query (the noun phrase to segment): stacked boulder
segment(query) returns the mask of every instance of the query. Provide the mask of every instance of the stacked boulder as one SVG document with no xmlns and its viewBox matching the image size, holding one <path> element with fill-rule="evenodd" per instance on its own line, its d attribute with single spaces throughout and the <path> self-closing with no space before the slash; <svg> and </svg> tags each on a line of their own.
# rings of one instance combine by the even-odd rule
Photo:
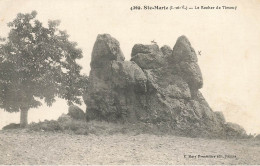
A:
<svg viewBox="0 0 260 166">
<path fill-rule="evenodd" d="M 160 48 L 157 44 L 149 45 L 137 44 L 133 47 L 130 61 L 124 61 L 124 56 L 120 48 L 119 42 L 108 34 L 98 35 L 93 49 L 91 63 L 91 69 L 89 77 L 89 85 L 84 100 L 87 105 L 87 120 L 105 120 L 111 122 L 123 122 L 134 123 L 138 122 L 151 123 L 160 126 L 164 126 L 174 133 L 181 135 L 196 136 L 225 137 L 231 126 L 226 124 L 223 114 L 220 112 L 213 112 L 199 90 L 203 85 L 203 80 L 201 72 L 197 62 L 197 56 L 188 39 L 184 36 L 179 37 L 173 49 L 168 46 L 164 46 Z M 239 127 L 239 130 L 231 130 L 237 135 L 245 135 L 245 131 Z"/>
<path fill-rule="evenodd" d="M 70 105 L 68 109 L 68 113 L 67 115 L 73 119 L 78 120 L 85 120 L 85 114 L 83 110 L 77 106 L 75 105 Z"/>
</svg>

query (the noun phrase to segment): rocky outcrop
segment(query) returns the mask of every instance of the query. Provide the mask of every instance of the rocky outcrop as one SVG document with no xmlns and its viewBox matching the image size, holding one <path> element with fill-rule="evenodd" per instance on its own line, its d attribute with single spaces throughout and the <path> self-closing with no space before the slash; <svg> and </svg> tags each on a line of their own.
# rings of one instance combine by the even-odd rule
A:
<svg viewBox="0 0 260 166">
<path fill-rule="evenodd" d="M 137 65 L 143 69 L 154 69 L 159 68 L 163 66 L 165 62 L 163 61 L 165 60 L 162 53 L 159 48 L 158 45 L 147 45 L 137 44 L 133 47 L 131 57 L 132 57 L 132 61 L 134 61 Z"/>
<path fill-rule="evenodd" d="M 167 56 L 171 56 L 172 55 L 172 51 L 171 47 L 170 47 L 166 45 L 164 45 L 164 46 L 160 48 L 160 49 L 164 56 L 165 54 L 166 58 Z"/>
<path fill-rule="evenodd" d="M 222 112 L 213 112 L 205 99 L 199 90 L 203 85 L 203 80 L 201 72 L 197 62 L 197 56 L 188 39 L 184 36 L 179 37 L 173 49 L 168 46 L 164 46 L 160 48 L 156 44 L 148 45 L 137 44 L 133 47 L 130 61 L 124 61 L 124 56 L 120 48 L 119 42 L 108 34 L 98 35 L 93 49 L 91 63 L 91 67 L 88 90 L 83 99 L 87 105 L 87 120 L 105 120 L 111 122 L 125 122 L 134 123 L 138 122 L 151 123 L 158 126 L 162 126 L 180 135 L 196 136 L 225 137 L 230 130 L 238 134 L 235 136 L 243 135 L 244 131 L 237 127 L 226 123 Z"/>
<path fill-rule="evenodd" d="M 74 119 L 72 117 L 67 114 L 63 114 L 60 116 L 59 117 L 57 121 L 62 122 L 66 122 L 71 121 Z"/>
<path fill-rule="evenodd" d="M 85 114 L 83 110 L 77 106 L 75 105 L 70 105 L 68 109 L 68 113 L 67 115 L 76 120 L 85 120 Z M 66 118 L 64 115 L 62 118 Z"/>
<path fill-rule="evenodd" d="M 227 122 L 225 126 L 227 135 L 229 136 L 227 137 L 238 137 L 242 135 L 246 135 L 246 131 L 243 129 L 245 128 L 243 128 L 237 124 L 232 123 L 228 122 Z"/>
</svg>

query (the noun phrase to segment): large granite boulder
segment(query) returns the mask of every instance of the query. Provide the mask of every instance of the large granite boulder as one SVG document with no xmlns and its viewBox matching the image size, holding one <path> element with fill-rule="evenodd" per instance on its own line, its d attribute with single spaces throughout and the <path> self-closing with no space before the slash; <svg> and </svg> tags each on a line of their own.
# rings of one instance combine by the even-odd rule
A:
<svg viewBox="0 0 260 166">
<path fill-rule="evenodd" d="M 198 61 L 197 56 L 195 51 L 191 45 L 191 44 L 187 38 L 188 37 L 182 36 L 180 36 L 177 40 L 177 41 L 174 47 L 173 46 L 173 51 L 171 56 L 169 58 L 172 62 L 177 63 L 182 62 L 180 61 L 191 62 L 196 62 Z"/>
<path fill-rule="evenodd" d="M 168 56 L 172 55 L 172 50 L 170 46 L 166 45 L 165 45 L 160 48 L 160 49 L 163 54 L 163 55 Z"/>
<path fill-rule="evenodd" d="M 105 64 L 109 61 L 115 60 L 118 61 L 124 61 L 124 56 L 119 46 L 119 42 L 115 39 L 110 36 L 111 35 L 98 35 L 96 42 L 95 42 L 92 54 L 91 65 L 92 68 L 102 68 L 104 64 Z"/>
<path fill-rule="evenodd" d="M 85 120 L 86 117 L 84 111 L 82 109 L 75 105 L 70 105 L 68 109 L 68 113 L 67 115 L 76 120 Z"/>
<path fill-rule="evenodd" d="M 137 44 L 133 47 L 131 57 L 131 61 L 134 61 L 137 65 L 143 69 L 154 69 L 162 67 L 165 63 L 165 58 L 164 60 L 163 54 L 159 48 L 158 45 L 155 44 L 151 45 L 147 45 Z"/>
<path fill-rule="evenodd" d="M 119 42 L 108 34 L 98 35 L 93 49 L 88 89 L 83 101 L 87 104 L 87 120 L 105 120 L 111 122 L 126 122 L 133 123 L 138 122 L 151 123 L 160 126 L 165 126 L 170 130 L 179 135 L 198 136 L 223 137 L 227 136 L 231 132 L 237 136 L 245 134 L 237 126 L 226 124 L 224 116 L 221 112 L 213 112 L 205 99 L 199 90 L 203 85 L 203 81 L 201 72 L 197 62 L 197 56 L 188 39 L 184 36 L 179 37 L 173 49 L 168 46 L 164 46 L 160 48 L 157 44 L 149 45 L 135 44 L 131 54 L 131 61 L 124 61 L 124 56 L 120 48 Z"/>
</svg>

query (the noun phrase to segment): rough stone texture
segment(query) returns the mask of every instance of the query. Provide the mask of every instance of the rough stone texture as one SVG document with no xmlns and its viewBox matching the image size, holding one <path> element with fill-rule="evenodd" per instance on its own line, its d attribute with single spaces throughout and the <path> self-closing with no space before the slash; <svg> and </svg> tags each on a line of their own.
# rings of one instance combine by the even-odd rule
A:
<svg viewBox="0 0 260 166">
<path fill-rule="evenodd" d="M 136 43 L 132 49 L 131 57 L 133 57 L 139 53 L 146 54 L 158 54 L 160 52 L 159 47 L 159 46 L 155 44 L 149 45 L 137 44 Z"/>
<path fill-rule="evenodd" d="M 58 119 L 59 122 L 67 122 L 73 119 L 72 118 L 72 117 L 66 114 L 62 114 Z"/>
<path fill-rule="evenodd" d="M 93 50 L 96 50 L 92 52 L 91 67 L 94 68 L 102 68 L 104 64 L 105 64 L 109 61 L 115 60 L 118 61 L 124 61 L 124 56 L 119 46 L 119 42 L 115 39 L 113 38 L 109 35 L 98 35 L 96 42 L 95 42 Z"/>
<path fill-rule="evenodd" d="M 232 123 L 228 122 L 227 121 L 226 126 L 227 135 L 231 137 L 236 137 L 242 134 L 242 135 L 246 135 L 246 131 L 240 126 L 237 124 Z"/>
<path fill-rule="evenodd" d="M 157 44 L 149 45 L 145 45 L 137 44 L 133 47 L 131 57 L 132 55 L 131 61 L 134 61 L 137 65 L 143 69 L 154 69 L 162 67 L 165 63 L 165 58 L 164 60 L 163 54 L 160 50 Z"/>
<path fill-rule="evenodd" d="M 160 48 L 160 49 L 163 54 L 163 55 L 167 56 L 171 56 L 172 54 L 172 50 L 170 46 L 165 45 Z"/>
<path fill-rule="evenodd" d="M 221 112 L 213 112 L 205 99 L 199 90 L 203 85 L 203 81 L 201 72 L 197 62 L 197 56 L 188 39 L 184 36 L 178 38 L 173 50 L 168 46 L 163 46 L 160 50 L 157 44 L 149 45 L 135 44 L 131 54 L 131 61 L 125 61 L 118 41 L 107 34 L 98 36 L 93 49 L 88 91 L 84 98 L 84 100 L 87 105 L 87 119 L 91 120 L 95 119 L 100 120 L 105 120 L 111 122 L 128 122 L 133 123 L 138 122 L 151 123 L 167 129 L 179 135 L 221 137 L 235 136 L 237 137 L 245 134 L 243 128 L 225 122 L 225 118 Z"/>
<path fill-rule="evenodd" d="M 177 41 L 173 49 L 173 52 L 170 58 L 173 62 L 179 63 L 180 61 L 191 62 L 196 62 L 198 61 L 196 53 L 190 43 L 186 36 L 180 36 L 177 40 Z"/>
<path fill-rule="evenodd" d="M 215 117 L 216 115 L 218 119 L 223 123 L 227 122 L 225 120 L 225 118 L 222 112 L 216 111 L 215 113 Z"/>
<path fill-rule="evenodd" d="M 84 120 L 86 116 L 85 115 L 84 111 L 82 109 L 75 105 L 70 105 L 68 109 L 68 116 L 69 116 L 74 119 L 79 120 Z"/>
</svg>

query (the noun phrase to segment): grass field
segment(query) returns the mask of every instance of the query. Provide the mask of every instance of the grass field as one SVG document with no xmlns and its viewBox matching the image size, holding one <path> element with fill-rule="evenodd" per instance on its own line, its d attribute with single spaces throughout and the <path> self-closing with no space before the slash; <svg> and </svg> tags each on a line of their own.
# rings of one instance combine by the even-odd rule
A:
<svg viewBox="0 0 260 166">
<path fill-rule="evenodd" d="M 11 130 L 4 130 L 0 131 L 0 165 L 7 164 L 120 164 L 176 164 L 180 165 L 185 164 L 260 164 L 260 141 L 255 139 L 225 140 L 214 139 L 192 138 L 180 137 L 168 135 L 139 134 L 130 132 L 125 134 L 119 133 L 94 134 L 80 135 L 69 133 L 34 131 L 23 129 L 15 129 Z"/>
</svg>

